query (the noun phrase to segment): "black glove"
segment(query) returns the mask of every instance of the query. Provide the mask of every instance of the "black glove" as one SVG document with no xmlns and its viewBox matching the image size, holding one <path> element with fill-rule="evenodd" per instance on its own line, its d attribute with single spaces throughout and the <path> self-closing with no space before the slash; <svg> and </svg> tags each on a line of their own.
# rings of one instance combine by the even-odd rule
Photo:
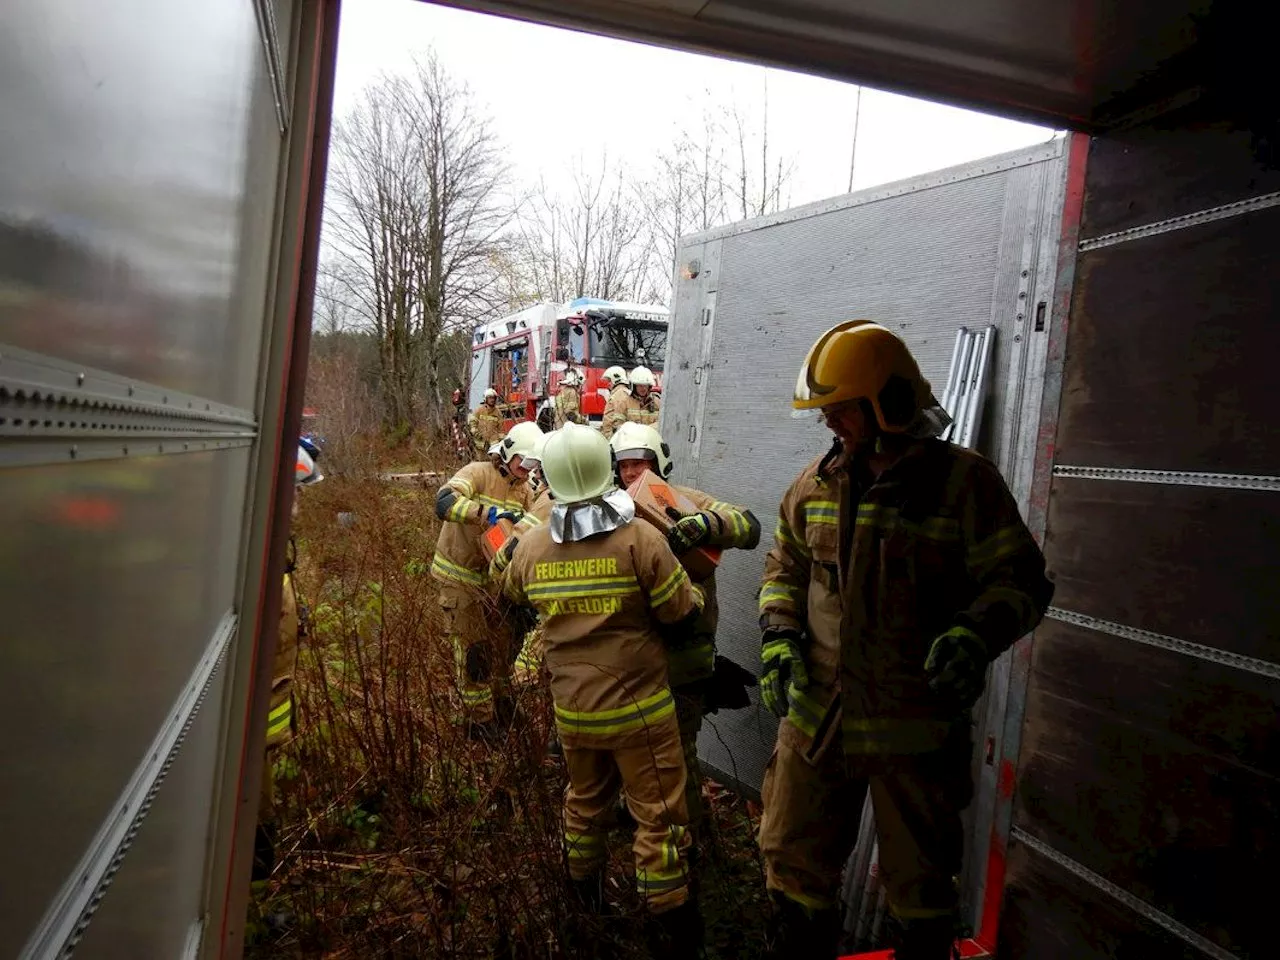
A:
<svg viewBox="0 0 1280 960">
<path fill-rule="evenodd" d="M 674 507 L 666 507 L 666 514 L 677 523 L 668 533 L 668 541 L 672 551 L 678 555 L 695 548 L 709 539 L 711 531 L 712 518 L 704 513 L 686 515 Z"/>
<path fill-rule="evenodd" d="M 758 681 L 754 674 L 722 655 L 715 655 L 713 674 L 706 682 L 704 713 L 712 714 L 721 709 L 733 710 L 747 707 L 750 703 L 746 688 L 758 686 Z"/>
<path fill-rule="evenodd" d="M 977 634 L 965 627 L 954 627 L 935 639 L 924 665 L 931 691 L 961 709 L 970 709 L 983 692 L 989 658 L 986 646 Z"/>
</svg>

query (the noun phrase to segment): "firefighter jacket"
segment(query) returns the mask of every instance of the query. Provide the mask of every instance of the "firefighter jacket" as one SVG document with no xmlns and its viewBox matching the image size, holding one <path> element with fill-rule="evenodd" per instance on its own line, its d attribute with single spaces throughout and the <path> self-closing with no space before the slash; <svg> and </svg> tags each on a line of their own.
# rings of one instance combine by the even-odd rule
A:
<svg viewBox="0 0 1280 960">
<path fill-rule="evenodd" d="M 630 421 L 652 426 L 658 423 L 661 406 L 660 396 L 651 390 L 649 394 L 643 398 L 631 396 L 631 404 L 626 411 L 626 418 Z"/>
<path fill-rule="evenodd" d="M 539 523 L 548 523 L 554 503 L 554 499 L 548 487 L 544 485 L 540 491 L 533 497 L 529 512 L 536 518 Z"/>
<path fill-rule="evenodd" d="M 675 730 L 675 702 L 669 683 L 662 625 L 690 624 L 702 608 L 701 593 L 693 584 L 659 532 L 647 523 L 633 522 L 609 532 L 575 542 L 556 544 L 547 524 L 537 526 L 522 539 L 502 577 L 502 590 L 512 602 L 536 607 L 542 623 L 544 650 L 560 737 L 566 747 L 614 749 L 645 742 L 648 728 L 669 725 Z"/>
<path fill-rule="evenodd" d="M 537 518 L 528 512 L 531 497 L 528 484 L 507 474 L 490 461 L 467 464 L 437 492 L 436 513 L 443 521 L 431 569 L 433 577 L 443 582 L 475 587 L 484 587 L 489 579 L 489 563 L 479 543 L 490 507 L 525 515 L 516 526 L 516 533 L 521 533 L 538 524 Z"/>
<path fill-rule="evenodd" d="M 672 686 L 679 687 L 711 677 L 714 671 L 715 641 L 718 619 L 715 579 L 714 574 L 699 584 L 705 598 L 703 610 L 693 627 L 691 643 L 671 649 L 669 653 L 669 667 Z M 708 547 L 754 549 L 760 540 L 760 525 L 753 513 L 745 508 L 719 501 L 694 488 L 675 486 L 674 490 L 690 500 L 699 511 L 706 514 L 712 521 L 710 535 L 703 545 Z"/>
<path fill-rule="evenodd" d="M 1038 624 L 1052 596 L 1042 553 L 1020 517 L 1016 504 L 995 466 L 980 455 L 935 439 L 916 442 L 876 479 L 849 462 L 838 446 L 805 469 L 785 494 L 759 597 L 762 628 L 798 630 L 810 680 L 806 691 L 789 691 L 790 710 L 779 736 L 814 760 L 836 733 L 842 734 L 846 753 L 913 754 L 941 748 L 956 725 L 969 722 L 931 693 L 923 667 L 934 639 L 952 627 L 968 628 L 982 640 L 992 660 Z"/>
<path fill-rule="evenodd" d="M 561 384 L 560 390 L 555 399 L 555 427 L 558 429 L 568 422 L 583 424 L 585 420 L 580 413 L 580 397 L 578 389 Z"/>
<path fill-rule="evenodd" d="M 606 402 L 601 427 L 602 433 L 607 439 L 623 423 L 630 419 L 629 413 L 637 402 L 625 385 L 619 385 L 614 387 Z"/>
<path fill-rule="evenodd" d="M 477 457 L 484 457 L 492 444 L 503 438 L 503 414 L 496 406 L 492 407 L 482 403 L 471 414 L 468 420 L 468 428 Z"/>
<path fill-rule="evenodd" d="M 293 685 L 301 638 L 305 633 L 306 614 L 298 601 L 292 573 L 293 563 L 291 558 L 283 580 L 283 592 L 277 646 L 273 665 L 271 693 L 269 701 L 266 740 L 268 746 L 276 746 L 290 739 L 295 729 Z M 294 551 L 290 543 L 290 558 Z"/>
</svg>

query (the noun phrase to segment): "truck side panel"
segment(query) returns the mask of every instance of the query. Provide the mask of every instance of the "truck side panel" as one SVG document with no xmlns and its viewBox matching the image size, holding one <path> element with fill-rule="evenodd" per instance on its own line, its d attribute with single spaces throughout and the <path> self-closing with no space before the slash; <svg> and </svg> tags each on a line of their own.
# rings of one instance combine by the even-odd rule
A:
<svg viewBox="0 0 1280 960">
<path fill-rule="evenodd" d="M 1249 138 L 1195 107 L 1091 144 L 1045 547 L 1058 588 L 1051 619 L 1035 638 L 1018 775 L 1000 956 L 1013 958 L 1147 956 L 1259 957 L 1274 954 L 1274 882 L 1264 868 L 1280 855 L 1280 653 L 1280 605 L 1274 583 L 1280 560 L 1280 438 L 1271 391 L 1280 344 L 1274 264 L 1280 252 L 1280 172 L 1259 160 Z"/>
<path fill-rule="evenodd" d="M 7 132 L 0 171 L 0 597 L 6 631 L 0 647 L 0 720 L 6 731 L 0 766 L 13 789 L 0 790 L 0 835 L 7 871 L 0 907 L 0 955 L 25 957 L 80 956 L 196 956 L 226 894 L 232 815 L 242 794 L 251 831 L 262 719 L 247 767 L 241 763 L 256 654 L 270 655 L 280 574 L 266 574 L 271 511 L 297 428 L 285 429 L 281 371 L 288 368 L 299 250 L 282 248 L 282 188 L 305 189 L 308 178 L 287 172 L 291 128 L 313 133 L 291 113 L 302 18 L 292 0 L 203 5 L 132 0 L 93 13 L 71 0 L 8 3 L 0 44 L 1 122 Z M 289 294 L 276 297 L 282 259 Z"/>
<path fill-rule="evenodd" d="M 758 553 L 727 552 L 717 579 L 721 613 L 720 651 L 752 669 L 760 668 L 756 603 L 764 551 L 770 548 L 781 496 L 803 466 L 828 450 L 832 436 L 815 417 L 792 419 L 790 404 L 796 373 L 808 347 L 823 329 L 843 319 L 870 317 L 902 333 L 940 395 L 943 389 L 958 328 L 995 325 L 998 330 L 980 448 L 998 463 L 1026 508 L 1050 325 L 1034 322 L 1039 303 L 1049 312 L 1065 164 L 1061 142 L 999 157 L 687 239 L 680 253 L 661 430 L 672 448 L 676 480 L 750 507 L 760 519 L 765 533 Z M 762 708 L 709 717 L 699 748 L 709 768 L 756 791 L 774 742 L 775 722 Z M 964 884 L 975 928 L 980 915 L 998 772 L 980 749 L 974 765 L 979 798 L 971 810 L 970 835 L 981 856 L 971 857 Z M 999 756 L 1009 668 L 1003 660 L 994 670 L 991 695 L 976 711 L 978 744 L 993 736 L 992 756 Z"/>
</svg>

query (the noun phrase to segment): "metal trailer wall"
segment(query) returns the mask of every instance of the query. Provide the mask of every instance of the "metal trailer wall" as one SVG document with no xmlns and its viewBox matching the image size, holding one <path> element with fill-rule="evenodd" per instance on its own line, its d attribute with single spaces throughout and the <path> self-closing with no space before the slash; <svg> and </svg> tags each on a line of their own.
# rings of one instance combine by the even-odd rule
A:
<svg viewBox="0 0 1280 960">
<path fill-rule="evenodd" d="M 1064 176 L 1063 140 L 684 239 L 681 244 L 667 361 L 662 430 L 675 458 L 675 479 L 747 506 L 760 517 L 765 534 L 756 553 L 727 552 L 717 579 L 721 613 L 720 650 L 752 670 L 760 669 L 756 594 L 782 494 L 803 466 L 827 450 L 832 438 L 816 419 L 793 420 L 790 403 L 797 370 L 810 344 L 830 324 L 855 317 L 874 317 L 902 334 L 941 394 L 958 327 L 995 324 L 998 330 L 981 449 L 998 463 L 1024 506 L 1029 496 L 1056 263 L 1058 220 Z M 708 766 L 751 791 L 757 790 L 774 741 L 776 721 L 758 705 L 708 719 L 699 750 Z M 1009 665 L 1003 661 L 994 672 L 992 696 L 976 711 L 980 759 L 988 735 L 1000 741 Z M 975 759 L 979 790 L 970 834 L 985 839 L 990 833 L 996 768 Z M 987 858 L 969 857 L 973 867 L 965 885 L 976 926 Z"/>
<path fill-rule="evenodd" d="M 292 443 L 282 438 L 293 327 L 300 226 L 284 224 L 285 198 L 315 185 L 297 159 L 308 150 L 316 107 L 314 84 L 294 87 L 298 70 L 315 68 L 318 5 L 272 0 L 211 3 L 129 0 L 94 9 L 73 0 L 15 0 L 6 5 L 0 52 L 0 451 L 0 722 L 5 789 L 0 791 L 0 956 L 192 957 L 220 936 L 236 810 L 251 831 L 266 702 L 245 734 L 258 642 L 269 668 L 274 629 L 259 637 L 258 624 L 278 618 L 280 550 L 267 535 L 285 497 Z M 288 290 L 276 287 L 281 261 Z"/>
<path fill-rule="evenodd" d="M 1275 582 L 1280 563 L 1280 434 L 1274 410 L 1280 288 L 1280 171 L 1259 161 L 1249 134 L 1231 129 L 1199 103 L 1091 143 L 1065 359 L 1045 548 L 1057 587 L 1054 611 L 1035 637 L 1018 769 L 999 957 L 1055 960 L 1121 957 L 1272 957 L 1280 841 L 1280 595 Z"/>
</svg>

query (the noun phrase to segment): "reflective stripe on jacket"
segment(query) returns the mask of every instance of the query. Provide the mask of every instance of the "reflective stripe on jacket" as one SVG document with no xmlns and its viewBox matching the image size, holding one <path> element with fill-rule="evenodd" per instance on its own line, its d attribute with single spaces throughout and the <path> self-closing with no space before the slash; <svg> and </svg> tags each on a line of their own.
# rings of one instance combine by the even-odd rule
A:
<svg viewBox="0 0 1280 960">
<path fill-rule="evenodd" d="M 530 495 L 527 483 L 505 474 L 490 461 L 467 464 L 445 484 L 437 498 L 437 514 L 443 507 L 442 525 L 431 567 L 432 574 L 437 580 L 481 587 L 489 581 L 488 563 L 479 542 L 484 529 L 484 519 L 490 507 L 522 513 L 528 510 Z M 519 526 L 521 531 L 537 524 L 537 518 L 527 514 Z"/>
<path fill-rule="evenodd" d="M 606 402 L 601 427 L 602 433 L 607 439 L 623 423 L 627 422 L 629 418 L 629 413 L 638 403 L 625 385 L 619 385 L 613 388 Z"/>
<path fill-rule="evenodd" d="M 802 631 L 810 686 L 790 698 L 792 708 L 781 733 L 798 749 L 816 756 L 838 724 L 849 753 L 918 753 L 940 748 L 955 725 L 968 721 L 940 702 L 929 690 L 923 667 L 933 640 L 953 626 L 966 627 L 982 639 L 992 660 L 1038 623 L 1052 595 L 1041 552 L 1021 518 L 1013 498 L 995 466 L 976 453 L 937 440 L 918 441 L 877 478 L 855 476 L 854 469 L 836 449 L 805 469 L 785 494 L 758 599 L 762 626 Z"/>
<path fill-rule="evenodd" d="M 272 690 L 269 701 L 266 740 L 268 746 L 274 746 L 287 741 L 295 731 L 293 685 L 300 643 L 301 621 L 295 586 L 291 574 L 285 573 L 283 580 L 281 611 L 276 652 L 273 663 Z"/>
<path fill-rule="evenodd" d="M 651 726 L 674 720 L 675 707 L 668 681 L 665 648 L 660 625 L 683 622 L 701 610 L 701 596 L 658 531 L 646 523 L 634 521 L 618 529 L 577 542 L 556 544 L 544 524 L 523 537 L 502 577 L 503 590 L 511 601 L 536 607 L 542 624 L 544 661 L 549 673 L 559 732 L 566 746 L 614 747 L 626 745 Z"/>
</svg>

